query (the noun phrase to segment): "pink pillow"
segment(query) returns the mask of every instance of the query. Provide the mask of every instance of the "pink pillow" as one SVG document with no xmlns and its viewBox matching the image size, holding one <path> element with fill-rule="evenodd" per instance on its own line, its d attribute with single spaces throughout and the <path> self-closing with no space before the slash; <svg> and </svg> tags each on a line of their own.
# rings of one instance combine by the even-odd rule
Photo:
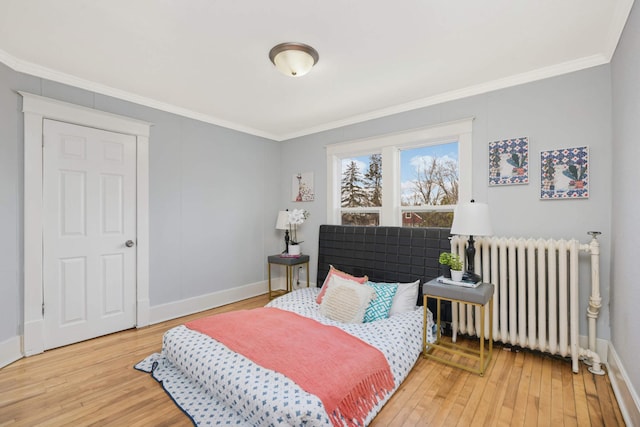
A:
<svg viewBox="0 0 640 427">
<path fill-rule="evenodd" d="M 335 275 L 344 279 L 353 281 L 359 284 L 363 284 L 368 281 L 368 276 L 360 277 L 356 277 L 349 274 L 345 272 L 339 270 L 330 265 L 330 269 L 324 282 L 320 292 L 316 300 L 317 304 L 321 304 L 325 293 L 326 293 L 328 283 L 332 275 Z"/>
</svg>

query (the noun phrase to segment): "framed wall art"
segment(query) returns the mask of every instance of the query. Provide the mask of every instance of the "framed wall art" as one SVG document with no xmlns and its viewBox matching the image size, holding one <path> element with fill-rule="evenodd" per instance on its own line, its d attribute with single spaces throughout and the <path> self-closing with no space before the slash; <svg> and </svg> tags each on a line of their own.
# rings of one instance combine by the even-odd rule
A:
<svg viewBox="0 0 640 427">
<path fill-rule="evenodd" d="M 529 141 L 528 137 L 518 138 L 489 142 L 489 186 L 521 184 L 529 184 Z"/>
<path fill-rule="evenodd" d="M 292 202 L 306 202 L 314 200 L 313 175 L 312 171 L 305 173 L 298 173 L 293 175 L 292 182 Z"/>
<path fill-rule="evenodd" d="M 541 173 L 540 171 L 541 186 L 540 199 L 546 200 L 589 198 L 589 152 L 587 146 L 544 151 L 541 152 Z"/>
</svg>

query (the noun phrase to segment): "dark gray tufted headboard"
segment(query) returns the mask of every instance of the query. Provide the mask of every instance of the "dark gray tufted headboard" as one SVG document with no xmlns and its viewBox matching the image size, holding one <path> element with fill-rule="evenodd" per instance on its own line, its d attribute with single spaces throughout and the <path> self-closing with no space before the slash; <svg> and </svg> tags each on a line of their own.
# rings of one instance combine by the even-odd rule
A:
<svg viewBox="0 0 640 427">
<path fill-rule="evenodd" d="M 410 282 L 420 279 L 421 283 L 439 276 L 439 266 L 438 257 L 441 252 L 450 250 L 450 228 L 417 228 L 395 227 L 353 226 L 320 225 L 317 277 L 317 287 L 323 286 L 330 265 L 356 276 L 367 275 L 372 282 Z M 418 302 L 421 306 L 422 298 Z"/>
</svg>

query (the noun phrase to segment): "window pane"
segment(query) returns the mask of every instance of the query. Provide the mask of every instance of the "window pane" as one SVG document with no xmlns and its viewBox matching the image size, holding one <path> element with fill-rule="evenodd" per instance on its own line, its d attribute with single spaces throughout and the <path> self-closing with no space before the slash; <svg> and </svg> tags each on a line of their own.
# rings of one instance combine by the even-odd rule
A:
<svg viewBox="0 0 640 427">
<path fill-rule="evenodd" d="M 402 214 L 402 227 L 439 227 L 450 228 L 453 220 L 453 212 L 420 212 L 404 211 Z"/>
<path fill-rule="evenodd" d="M 378 226 L 379 224 L 379 213 L 342 213 L 341 218 L 341 225 L 355 225 Z"/>
<path fill-rule="evenodd" d="M 342 159 L 341 186 L 341 207 L 378 207 L 382 206 L 382 174 L 381 155 L 379 153 L 366 156 L 353 157 Z"/>
<path fill-rule="evenodd" d="M 458 148 L 458 142 L 434 145 L 400 151 L 401 169 L 401 206 L 446 205 L 457 205 L 458 197 L 459 175 Z"/>
</svg>

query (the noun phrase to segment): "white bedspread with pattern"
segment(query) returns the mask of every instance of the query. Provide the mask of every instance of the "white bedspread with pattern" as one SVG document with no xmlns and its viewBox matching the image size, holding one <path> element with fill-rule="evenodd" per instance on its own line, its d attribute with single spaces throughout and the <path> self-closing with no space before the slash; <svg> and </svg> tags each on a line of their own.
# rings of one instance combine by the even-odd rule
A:
<svg viewBox="0 0 640 427">
<path fill-rule="evenodd" d="M 191 330 L 182 325 L 167 331 L 164 337 L 162 354 L 153 355 L 146 359 L 147 364 L 155 363 L 153 376 L 160 381 L 179 406 L 199 425 L 229 425 L 274 426 L 297 425 L 320 426 L 331 425 L 329 418 L 319 398 L 306 392 L 282 374 L 261 367 L 239 354 L 233 352 L 210 337 Z M 383 353 L 389 362 L 394 379 L 394 389 L 368 415 L 366 422 L 370 422 L 407 376 L 421 352 L 423 311 L 421 307 L 411 312 L 401 313 L 380 321 L 360 324 L 345 324 L 333 321 L 320 314 L 315 300 L 319 288 L 303 288 L 273 300 L 268 305 L 300 314 L 326 324 L 336 326 L 377 348 Z M 206 390 L 207 396 L 198 397 L 199 401 L 185 406 L 174 393 L 195 393 L 194 387 L 201 393 Z M 433 323 L 430 318 L 427 328 L 429 341 L 433 341 Z M 322 351 L 322 348 L 309 348 L 309 351 Z M 295 361 L 296 354 L 290 354 L 291 361 Z M 179 368 L 179 373 L 169 371 Z"/>
</svg>

